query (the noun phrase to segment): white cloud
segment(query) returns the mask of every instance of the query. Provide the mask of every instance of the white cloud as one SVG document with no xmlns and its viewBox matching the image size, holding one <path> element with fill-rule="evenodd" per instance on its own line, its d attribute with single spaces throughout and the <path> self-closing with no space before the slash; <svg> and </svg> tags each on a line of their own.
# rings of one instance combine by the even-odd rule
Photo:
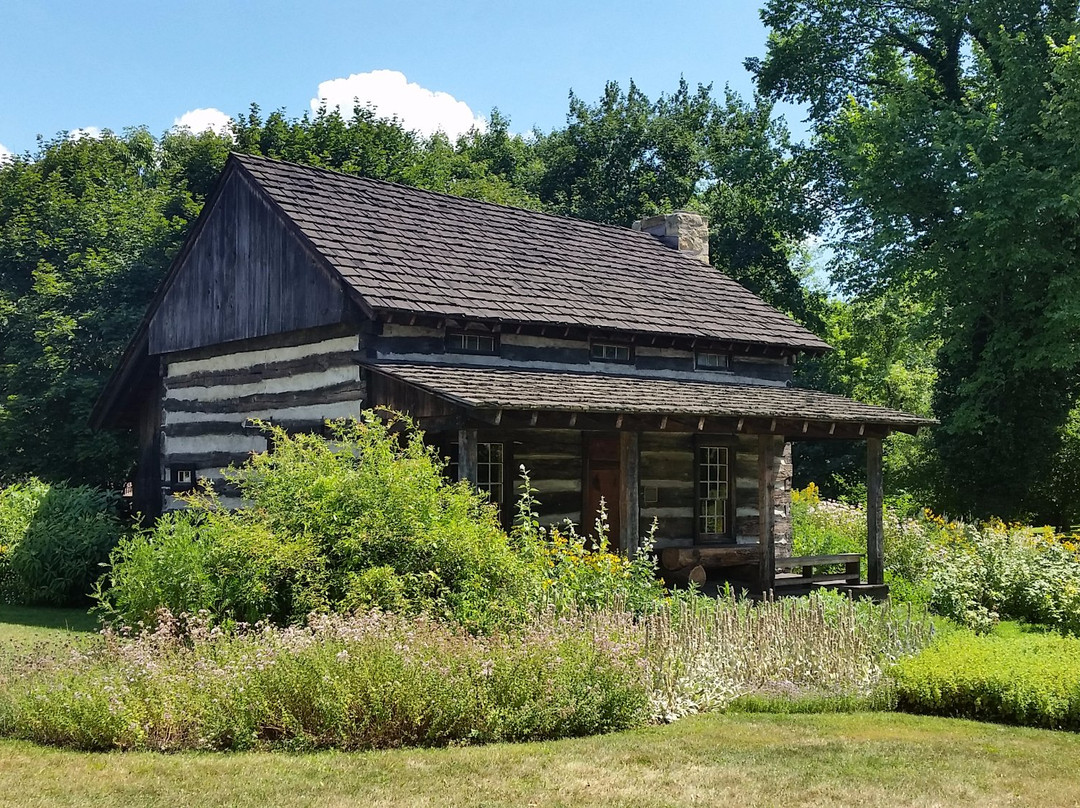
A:
<svg viewBox="0 0 1080 808">
<path fill-rule="evenodd" d="M 12 151 L 0 143 L 0 164 L 3 164 L 11 160 L 14 156 Z"/>
<path fill-rule="evenodd" d="M 102 131 L 99 127 L 92 126 L 77 128 L 69 131 L 67 139 L 75 141 L 83 138 L 100 139 L 102 136 Z"/>
<path fill-rule="evenodd" d="M 376 70 L 321 82 L 310 105 L 314 112 L 325 102 L 328 108 L 339 108 L 343 115 L 350 116 L 356 103 L 373 108 L 377 115 L 385 118 L 396 117 L 408 129 L 415 130 L 427 138 L 440 130 L 453 140 L 475 126 L 482 131 L 486 129 L 486 120 L 474 114 L 467 104 L 444 92 L 432 91 L 411 82 L 401 72 L 390 70 Z"/>
<path fill-rule="evenodd" d="M 219 109 L 213 108 L 198 108 L 186 112 L 174 120 L 174 127 L 188 129 L 194 133 L 210 130 L 220 134 L 230 134 L 231 118 Z"/>
</svg>

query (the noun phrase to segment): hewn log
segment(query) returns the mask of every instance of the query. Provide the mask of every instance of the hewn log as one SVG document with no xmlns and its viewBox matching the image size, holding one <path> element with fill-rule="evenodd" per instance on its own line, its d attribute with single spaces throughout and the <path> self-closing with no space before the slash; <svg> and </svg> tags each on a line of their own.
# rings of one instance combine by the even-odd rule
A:
<svg viewBox="0 0 1080 808">
<path fill-rule="evenodd" d="M 670 570 L 662 572 L 662 577 L 665 583 L 686 586 L 694 583 L 700 586 L 706 582 L 707 578 L 707 574 L 704 568 L 700 565 L 691 565 L 677 570 Z"/>
</svg>

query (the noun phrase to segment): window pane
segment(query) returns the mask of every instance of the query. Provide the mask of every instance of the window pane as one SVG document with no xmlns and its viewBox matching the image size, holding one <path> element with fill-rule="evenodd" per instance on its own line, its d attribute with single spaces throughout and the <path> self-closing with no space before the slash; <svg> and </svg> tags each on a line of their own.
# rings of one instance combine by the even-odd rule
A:
<svg viewBox="0 0 1080 808">
<path fill-rule="evenodd" d="M 592 343 L 592 354 L 593 358 L 610 361 L 628 362 L 631 358 L 629 346 L 616 344 L 604 343 Z"/>
<path fill-rule="evenodd" d="M 495 337 L 491 335 L 465 332 L 467 333 L 449 333 L 447 339 L 447 350 L 473 353 L 481 353 L 494 354 L 496 345 Z"/>
<path fill-rule="evenodd" d="M 488 492 L 491 502 L 501 505 L 503 501 L 503 480 L 504 468 L 502 443 L 477 443 L 477 486 L 480 490 Z"/>
<path fill-rule="evenodd" d="M 729 490 L 728 448 L 707 446 L 699 448 L 697 469 L 698 511 L 699 516 L 698 533 L 704 535 L 726 535 L 728 531 L 727 519 Z"/>
<path fill-rule="evenodd" d="M 725 354 L 713 352 L 697 352 L 697 365 L 699 368 L 714 369 L 723 369 L 729 367 L 729 356 Z"/>
</svg>

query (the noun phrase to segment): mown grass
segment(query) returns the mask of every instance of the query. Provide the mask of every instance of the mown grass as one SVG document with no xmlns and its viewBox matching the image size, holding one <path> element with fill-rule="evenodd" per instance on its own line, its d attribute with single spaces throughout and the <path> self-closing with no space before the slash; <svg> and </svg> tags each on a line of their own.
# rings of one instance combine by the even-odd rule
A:
<svg viewBox="0 0 1080 808">
<path fill-rule="evenodd" d="M 0 742 L 0 806 L 225 806 L 269 805 L 480 806 L 508 805 L 645 806 L 737 804 L 741 806 L 1080 805 L 1080 771 L 1067 763 L 1080 753 L 1080 736 L 955 720 L 886 714 L 791 716 L 732 714 L 694 717 L 671 725 L 599 737 L 543 743 L 426 750 L 298 755 L 264 753 L 240 754 L 76 753 L 15 742 Z"/>
<path fill-rule="evenodd" d="M 98 620 L 87 612 L 74 609 L 29 607 L 0 604 L 0 652 L 12 649 L 24 649 L 40 644 L 69 643 L 81 635 L 92 633 L 98 629 Z"/>
</svg>

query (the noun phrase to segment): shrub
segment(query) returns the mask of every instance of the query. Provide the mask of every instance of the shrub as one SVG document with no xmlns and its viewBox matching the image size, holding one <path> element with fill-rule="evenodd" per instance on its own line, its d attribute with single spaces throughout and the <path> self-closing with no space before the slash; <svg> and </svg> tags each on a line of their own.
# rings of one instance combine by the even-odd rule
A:
<svg viewBox="0 0 1080 808">
<path fill-rule="evenodd" d="M 34 478 L 25 483 L 14 485 L 0 491 L 0 586 L 5 600 L 56 606 L 74 605 L 81 602 L 88 596 L 121 532 L 121 524 L 115 513 L 115 498 L 110 494 L 85 486 L 72 487 L 64 484 L 46 484 Z"/>
<path fill-rule="evenodd" d="M 175 609 L 178 614 L 204 611 L 227 619 L 254 622 L 270 615 L 281 618 L 326 608 L 329 602 L 327 561 L 309 539 L 274 535 L 247 510 L 233 514 L 219 510 L 191 509 L 163 515 L 152 528 L 132 534 L 121 541 L 112 554 L 109 588 L 103 579 L 96 594 L 103 617 L 122 622 L 152 621 L 159 608 Z"/>
<path fill-rule="evenodd" d="M 1057 535 L 1053 530 L 991 520 L 975 524 L 943 518 L 925 510 L 914 517 L 902 518 L 896 511 L 885 510 L 885 573 L 894 597 L 931 606 L 933 611 L 980 632 L 990 630 L 1000 618 L 1015 619 L 1054 627 L 1069 633 L 1080 634 L 1080 554 L 1076 537 Z M 865 552 L 865 509 L 819 499 L 813 486 L 793 496 L 793 524 L 795 553 L 816 554 L 820 552 Z"/>
<path fill-rule="evenodd" d="M 1027 634 L 1016 637 L 980 636 L 958 631 L 941 638 L 922 653 L 898 663 L 894 670 L 899 708 L 911 712 L 970 718 L 1048 728 L 1080 730 L 1080 639 L 1051 634 Z"/>
<path fill-rule="evenodd" d="M 540 604 L 560 610 L 585 608 L 596 609 L 614 607 L 625 608 L 639 614 L 662 608 L 669 596 L 657 575 L 653 544 L 655 525 L 634 554 L 627 556 L 610 551 L 606 505 L 602 498 L 593 533 L 583 535 L 572 522 L 544 529 L 539 525 L 536 509 L 538 505 L 527 469 L 523 465 L 520 470 L 523 479 L 512 540 L 515 547 L 530 564 L 538 568 L 542 577 Z"/>
<path fill-rule="evenodd" d="M 265 615 L 279 622 L 299 621 L 313 609 L 348 610 L 371 606 L 450 617 L 474 628 L 495 626 L 507 618 L 520 617 L 541 589 L 539 568 L 516 550 L 498 524 L 495 509 L 471 485 L 446 482 L 443 463 L 406 419 L 385 422 L 369 411 L 359 420 L 333 424 L 331 441 L 311 434 L 290 435 L 278 427 L 267 427 L 275 448 L 226 473 L 249 504 L 234 513 L 221 509 L 212 491 L 189 498 L 187 513 L 166 517 L 151 531 L 131 536 L 114 552 L 111 588 L 98 594 L 105 613 L 122 622 L 150 621 L 161 607 L 177 613 L 208 609 L 217 619 L 252 620 Z"/>
<path fill-rule="evenodd" d="M 128 638 L 112 632 L 94 649 L 14 667 L 0 674 L 0 734 L 83 749 L 123 749 L 367 748 L 552 738 L 621 730 L 648 720 L 648 697 L 636 660 L 641 650 L 631 642 L 611 643 L 611 628 L 602 621 L 543 616 L 512 632 L 475 636 L 449 624 L 373 611 L 356 617 L 316 616 L 304 627 L 211 628 L 203 617 L 189 621 L 162 614 L 156 629 Z"/>
</svg>

